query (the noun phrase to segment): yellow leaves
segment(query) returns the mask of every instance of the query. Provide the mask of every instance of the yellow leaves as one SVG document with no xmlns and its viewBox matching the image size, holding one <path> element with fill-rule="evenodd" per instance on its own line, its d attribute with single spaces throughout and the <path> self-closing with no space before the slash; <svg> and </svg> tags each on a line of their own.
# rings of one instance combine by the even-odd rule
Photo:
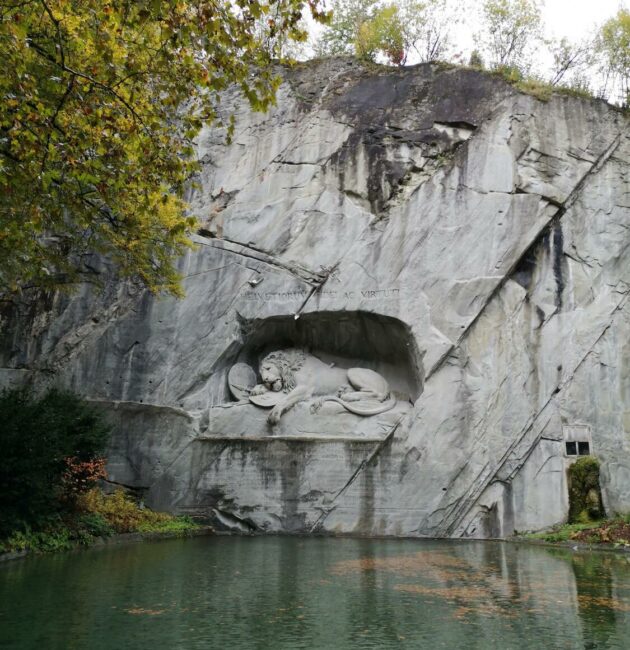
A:
<svg viewBox="0 0 630 650">
<path fill-rule="evenodd" d="M 49 285 L 82 277 L 75 261 L 84 253 L 96 249 L 116 263 L 122 276 L 139 278 L 152 290 L 180 293 L 173 259 L 191 244 L 188 235 L 196 224 L 181 198 L 187 180 L 197 168 L 190 143 L 205 121 L 215 119 L 217 94 L 232 84 L 239 84 L 254 109 L 263 110 L 272 102 L 279 83 L 271 68 L 273 52 L 262 50 L 252 17 L 273 16 L 274 28 L 297 38 L 301 35 L 297 24 L 305 3 L 299 0 L 276 2 L 247 1 L 238 14 L 230 2 L 196 4 L 182 1 L 120 3 L 97 0 L 50 0 L 46 3 L 22 3 L 19 8 L 6 11 L 0 24 L 0 126 L 7 139 L 6 150 L 12 157 L 1 157 L 0 182 L 5 187 L 0 204 L 0 285 L 0 291 L 27 279 Z M 48 235 L 46 243 L 38 238 L 45 224 Z M 234 132 L 234 120 L 228 120 L 228 135 Z M 318 11 L 319 2 L 309 2 L 312 11 Z M 51 270 L 44 278 L 39 270 L 44 267 Z M 191 106 L 189 115 L 179 108 Z M 253 79 L 251 69 L 260 69 Z"/>
</svg>

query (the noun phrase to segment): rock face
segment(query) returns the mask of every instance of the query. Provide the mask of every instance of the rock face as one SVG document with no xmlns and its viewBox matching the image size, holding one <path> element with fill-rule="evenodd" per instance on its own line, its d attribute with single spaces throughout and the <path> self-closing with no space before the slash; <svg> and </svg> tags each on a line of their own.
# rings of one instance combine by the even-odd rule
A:
<svg viewBox="0 0 630 650">
<path fill-rule="evenodd" d="M 98 295 L 85 286 L 75 296 L 48 295 L 34 308 L 7 307 L 3 312 L 0 360 L 2 382 L 53 379 L 104 405 L 115 426 L 109 469 L 111 480 L 145 489 L 147 502 L 154 507 L 198 515 L 239 530 L 438 536 L 499 537 L 567 520 L 568 507 L 566 470 L 575 450 L 600 458 L 602 495 L 607 512 L 630 511 L 630 132 L 628 119 L 603 102 L 556 95 L 546 102 L 520 93 L 496 77 L 469 70 L 423 65 L 406 69 L 365 69 L 353 60 L 335 59 L 285 71 L 276 108 L 268 114 L 252 114 L 236 94 L 225 96 L 225 111 L 237 114 L 237 130 L 230 146 L 221 130 L 205 130 L 198 141 L 204 169 L 189 200 L 202 223 L 196 249 L 181 259 L 185 299 L 159 299 L 113 281 Z M 227 374 L 236 363 L 247 364 L 257 375 L 262 358 L 272 350 L 304 349 L 332 369 L 368 368 L 384 379 L 397 407 L 365 418 L 332 403 L 315 413 L 306 398 L 295 403 L 272 426 L 267 410 L 230 394 Z"/>
</svg>

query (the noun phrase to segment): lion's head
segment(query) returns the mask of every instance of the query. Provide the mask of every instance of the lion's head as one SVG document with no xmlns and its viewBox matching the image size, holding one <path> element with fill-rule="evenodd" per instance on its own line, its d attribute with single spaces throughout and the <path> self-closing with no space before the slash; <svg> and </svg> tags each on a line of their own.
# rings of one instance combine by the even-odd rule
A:
<svg viewBox="0 0 630 650">
<path fill-rule="evenodd" d="M 295 349 L 287 349 L 272 352 L 265 356 L 260 363 L 260 373 L 263 383 L 270 390 L 277 392 L 282 391 L 287 393 L 293 390 L 297 385 L 294 373 L 302 367 L 305 359 L 305 354 L 301 350 Z"/>
</svg>

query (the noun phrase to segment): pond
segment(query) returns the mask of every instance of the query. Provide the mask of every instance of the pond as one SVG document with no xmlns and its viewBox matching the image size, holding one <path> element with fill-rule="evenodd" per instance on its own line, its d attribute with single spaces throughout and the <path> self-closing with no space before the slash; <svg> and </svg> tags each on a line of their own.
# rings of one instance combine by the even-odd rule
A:
<svg viewBox="0 0 630 650">
<path fill-rule="evenodd" d="M 212 537 L 167 541 L 29 558 L 0 566 L 0 648 L 62 650 L 139 649 L 329 648 L 502 648 L 628 648 L 630 644 L 630 556 L 493 542 L 273 537 Z"/>
</svg>

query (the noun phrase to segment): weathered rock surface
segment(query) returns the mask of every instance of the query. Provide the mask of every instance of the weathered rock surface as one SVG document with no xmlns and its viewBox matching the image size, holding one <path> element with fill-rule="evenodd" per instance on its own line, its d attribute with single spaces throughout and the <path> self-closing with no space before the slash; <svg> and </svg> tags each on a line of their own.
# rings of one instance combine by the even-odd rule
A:
<svg viewBox="0 0 630 650">
<path fill-rule="evenodd" d="M 503 536 L 563 521 L 568 513 L 565 440 L 583 439 L 601 460 L 602 492 L 607 511 L 630 511 L 630 131 L 627 117 L 602 102 L 555 95 L 548 103 L 520 93 L 497 78 L 474 71 L 425 65 L 407 69 L 364 69 L 352 60 L 336 59 L 286 71 L 276 108 L 268 114 L 251 114 L 236 95 L 227 95 L 224 110 L 237 113 L 237 130 L 229 147 L 221 130 L 205 130 L 198 141 L 204 169 L 189 200 L 202 222 L 197 249 L 181 259 L 185 299 L 159 299 L 114 282 L 98 296 L 85 286 L 74 297 L 48 296 L 34 308 L 8 307 L 1 314 L 0 377 L 4 383 L 53 379 L 103 404 L 116 426 L 108 470 L 113 481 L 145 488 L 147 502 L 156 507 L 200 515 L 239 530 L 447 536 Z M 342 367 L 370 367 L 385 377 L 401 401 L 396 410 L 369 418 L 343 413 L 312 414 L 306 404 L 298 404 L 272 428 L 263 409 L 230 398 L 226 373 L 236 361 L 256 367 L 264 351 L 299 345 Z"/>
</svg>

